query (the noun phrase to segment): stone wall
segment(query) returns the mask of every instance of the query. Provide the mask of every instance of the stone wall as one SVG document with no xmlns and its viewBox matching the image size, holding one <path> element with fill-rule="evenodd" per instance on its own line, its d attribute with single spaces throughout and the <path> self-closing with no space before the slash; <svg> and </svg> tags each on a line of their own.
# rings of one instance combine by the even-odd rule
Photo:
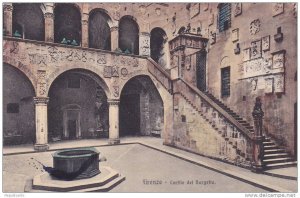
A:
<svg viewBox="0 0 300 198">
<path fill-rule="evenodd" d="M 12 66 L 5 64 L 3 66 L 3 123 L 5 123 L 3 126 L 3 136 L 4 144 L 10 144 L 31 143 L 35 142 L 35 111 L 33 99 L 35 95 L 34 90 L 32 85 L 26 76 L 21 72 Z M 13 113 L 8 112 L 8 103 L 16 103 L 18 106 L 18 110 Z"/>
<path fill-rule="evenodd" d="M 187 102 L 184 98 L 177 94 L 176 94 L 174 98 L 174 103 L 175 107 L 174 112 L 174 133 L 172 139 L 171 144 L 176 146 L 180 148 L 186 149 L 200 154 L 214 158 L 223 160 L 232 163 L 243 166 L 249 166 L 250 162 L 243 156 L 238 154 L 236 147 L 234 147 L 234 143 L 230 141 L 231 137 L 225 138 L 215 129 L 209 122 L 196 111 L 194 107 Z M 244 147 L 242 152 L 246 154 L 246 142 L 244 142 Z M 238 141 L 246 141 L 241 139 Z M 241 142 L 238 143 L 241 145 Z"/>
<path fill-rule="evenodd" d="M 262 97 L 263 109 L 265 113 L 264 124 L 264 131 L 267 135 L 274 136 L 283 147 L 287 148 L 292 154 L 294 151 L 294 104 L 296 101 L 296 84 L 295 80 L 296 70 L 296 55 L 297 51 L 296 40 L 297 35 L 296 24 L 296 19 L 294 15 L 294 4 L 290 3 L 245 3 L 241 4 L 232 4 L 232 12 L 231 17 L 232 21 L 231 28 L 223 32 L 218 32 L 216 20 L 208 29 L 216 29 L 212 32 L 216 33 L 216 40 L 214 44 L 210 41 L 210 46 L 208 46 L 207 71 L 208 69 L 207 82 L 209 91 L 222 100 L 230 107 L 252 123 L 252 112 L 255 99 L 258 96 Z M 230 66 L 231 73 L 230 86 L 230 96 L 226 98 L 221 98 L 221 68 Z M 276 39 L 282 35 L 277 33 L 279 26 L 283 35 L 283 41 Z M 237 43 L 239 43 L 240 53 L 234 53 L 237 48 Z M 217 6 L 213 8 L 213 13 L 217 14 Z M 239 6 L 243 6 L 240 11 L 236 10 Z"/>
</svg>

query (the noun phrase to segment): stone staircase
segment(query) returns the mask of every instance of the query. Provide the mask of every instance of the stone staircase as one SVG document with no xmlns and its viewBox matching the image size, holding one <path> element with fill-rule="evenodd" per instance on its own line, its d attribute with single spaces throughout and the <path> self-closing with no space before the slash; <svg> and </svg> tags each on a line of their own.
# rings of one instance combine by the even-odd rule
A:
<svg viewBox="0 0 300 198">
<path fill-rule="evenodd" d="M 290 156 L 284 149 L 282 149 L 276 145 L 276 143 L 268 137 L 267 136 L 263 142 L 264 151 L 263 162 L 263 163 L 266 170 L 271 169 L 288 167 L 297 165 L 297 162 L 292 158 Z"/>
<path fill-rule="evenodd" d="M 284 167 L 294 166 L 298 163 L 292 159 L 289 154 L 289 153 L 285 152 L 285 150 L 280 148 L 277 144 L 268 137 L 266 137 L 263 143 L 264 153 L 263 160 L 264 168 L 267 169 L 283 168 Z M 240 123 L 252 132 L 254 132 L 254 127 L 244 120 L 236 113 L 215 97 L 210 93 L 206 91 L 205 94 L 217 104 L 227 112 Z"/>
<path fill-rule="evenodd" d="M 210 93 L 208 92 L 202 92 L 205 94 L 219 106 L 223 109 L 230 115 L 238 122 L 246 128 L 253 133 L 254 133 L 254 127 L 246 121 L 235 112 L 215 97 Z"/>
<path fill-rule="evenodd" d="M 194 109 L 197 112 L 207 120 L 225 139 L 227 141 L 234 146 L 239 154 L 243 156 L 247 159 L 249 159 L 251 154 L 248 149 L 250 149 L 249 144 L 241 146 L 239 142 L 242 140 L 248 142 L 253 138 L 255 129 L 252 125 L 214 96 L 211 93 L 200 91 L 187 83 L 183 79 L 179 79 L 172 81 L 170 77 L 170 74 L 165 71 L 149 57 L 148 71 L 172 94 L 176 94 L 176 83 L 179 83 L 180 91 L 178 92 Z M 264 169 L 272 169 L 293 166 L 297 165 L 297 163 L 285 150 L 280 148 L 277 144 L 268 137 L 266 137 L 263 143 L 264 153 L 263 159 Z M 212 103 L 208 104 L 208 99 L 212 101 Z"/>
</svg>

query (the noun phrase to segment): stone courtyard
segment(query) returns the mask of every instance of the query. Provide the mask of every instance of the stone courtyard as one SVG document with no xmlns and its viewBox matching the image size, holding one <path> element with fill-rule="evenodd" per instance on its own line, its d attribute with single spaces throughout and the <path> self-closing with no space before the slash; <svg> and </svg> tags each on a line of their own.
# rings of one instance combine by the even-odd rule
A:
<svg viewBox="0 0 300 198">
<path fill-rule="evenodd" d="M 154 138 L 128 138 L 124 140 L 124 145 L 114 146 L 109 146 L 104 142 L 100 143 L 92 140 L 88 141 L 81 140 L 77 141 L 53 144 L 53 149 L 71 148 L 77 145 L 94 145 L 100 152 L 101 157 L 105 157 L 107 161 L 100 162 L 100 166 L 109 166 L 118 171 L 127 178 L 124 181 L 109 192 L 232 192 L 239 192 L 243 193 L 250 192 L 263 192 L 278 191 L 293 192 L 297 191 L 297 181 L 294 180 L 265 175 L 258 175 L 248 170 L 193 154 L 188 152 L 165 146 L 161 146 L 161 140 Z M 4 150 L 5 155 L 3 158 L 3 192 L 24 192 L 24 187 L 30 178 L 38 174 L 42 173 L 42 166 L 35 161 L 37 160 L 48 166 L 52 166 L 52 155 L 54 151 L 40 153 L 32 152 L 29 147 L 23 146 L 22 149 L 25 153 L 18 152 L 18 147 L 6 147 Z M 199 165 L 201 163 L 216 168 L 220 171 L 218 172 Z M 190 161 L 187 159 L 193 159 L 194 161 Z M 293 171 L 292 168 L 289 172 Z"/>
<path fill-rule="evenodd" d="M 247 2 L 218 3 L 214 2 L 157 3 L 139 2 L 123 3 L 47 2 L 29 3 L 7 2 L 3 5 L 3 93 L 3 178 L 4 192 L 21 192 L 30 185 L 29 179 L 42 172 L 41 165 L 36 160 L 52 168 L 51 154 L 58 150 L 77 147 L 96 147 L 107 160 L 99 164 L 113 167 L 127 178 L 111 192 L 259 192 L 267 191 L 295 192 L 297 176 L 297 35 L 297 2 L 275 2 L 269 3 Z M 93 156 L 98 152 L 90 152 L 86 157 L 97 167 Z M 73 164 L 81 169 L 89 166 L 78 165 L 80 160 Z M 97 168 L 83 176 L 100 172 Z M 64 159 L 81 156 L 75 155 Z"/>
</svg>

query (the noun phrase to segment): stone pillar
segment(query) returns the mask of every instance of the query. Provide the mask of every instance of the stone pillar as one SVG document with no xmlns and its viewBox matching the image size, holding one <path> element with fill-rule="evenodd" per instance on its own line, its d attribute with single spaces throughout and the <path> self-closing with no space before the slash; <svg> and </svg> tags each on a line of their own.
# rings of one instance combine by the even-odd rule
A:
<svg viewBox="0 0 300 198">
<path fill-rule="evenodd" d="M 150 33 L 146 32 L 141 32 L 139 36 L 139 55 L 144 56 L 150 56 Z"/>
<path fill-rule="evenodd" d="M 82 32 L 81 30 L 82 38 L 82 42 L 81 40 L 82 45 L 80 46 L 85 47 L 89 47 L 89 24 L 88 26 L 89 22 L 88 23 L 89 14 L 87 13 L 83 13 L 82 20 Z"/>
<path fill-rule="evenodd" d="M 12 23 L 13 8 L 12 3 L 4 3 L 3 6 L 3 31 L 4 29 L 3 35 L 6 36 L 12 36 L 13 32 L 12 34 L 12 25 L 13 21 Z"/>
<path fill-rule="evenodd" d="M 47 104 L 49 100 L 49 98 L 47 97 L 36 97 L 34 98 L 35 106 L 35 114 L 36 120 L 35 118 L 36 124 L 36 142 L 34 146 L 34 149 L 38 151 L 44 151 L 49 149 L 48 140 L 48 130 L 47 111 Z"/>
<path fill-rule="evenodd" d="M 118 29 L 119 31 L 118 26 L 115 26 L 110 28 L 111 34 L 111 51 L 114 51 L 119 48 L 119 42 L 118 44 L 119 38 L 119 34 Z"/>
<path fill-rule="evenodd" d="M 54 16 L 53 12 L 54 4 L 52 3 L 45 3 L 45 7 L 46 7 L 44 15 L 45 23 L 45 41 L 48 42 L 54 42 Z"/>
<path fill-rule="evenodd" d="M 119 100 L 117 99 L 111 99 L 113 100 L 108 100 L 109 108 L 109 144 L 116 144 L 120 143 L 119 134 Z"/>
<path fill-rule="evenodd" d="M 263 144 L 264 137 L 262 133 L 263 125 L 263 119 L 264 113 L 261 106 L 262 106 L 261 99 L 258 97 L 257 96 L 254 108 L 252 114 L 254 121 L 255 132 L 254 136 L 253 145 L 253 150 L 252 171 L 255 172 L 261 172 L 263 169 L 263 164 L 262 160 L 264 155 Z"/>
</svg>

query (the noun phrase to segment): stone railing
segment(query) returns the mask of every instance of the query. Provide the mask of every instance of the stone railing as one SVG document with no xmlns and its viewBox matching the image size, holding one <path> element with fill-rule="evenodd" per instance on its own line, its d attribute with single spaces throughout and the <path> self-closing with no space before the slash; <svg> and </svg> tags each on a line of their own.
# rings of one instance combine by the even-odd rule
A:
<svg viewBox="0 0 300 198">
<path fill-rule="evenodd" d="M 252 161 L 253 157 L 253 148 L 254 134 L 238 122 L 223 109 L 203 93 L 196 88 L 190 85 L 181 79 L 177 79 L 173 81 L 173 94 L 179 94 L 189 103 L 195 108 L 200 115 L 206 119 L 214 128 L 216 130 L 236 149 L 237 153 L 246 159 Z"/>
<path fill-rule="evenodd" d="M 148 70 L 156 79 L 157 80 L 171 93 L 172 89 L 172 83 L 170 74 L 166 71 L 152 59 L 151 58 L 147 58 L 149 62 L 148 63 Z"/>
</svg>

